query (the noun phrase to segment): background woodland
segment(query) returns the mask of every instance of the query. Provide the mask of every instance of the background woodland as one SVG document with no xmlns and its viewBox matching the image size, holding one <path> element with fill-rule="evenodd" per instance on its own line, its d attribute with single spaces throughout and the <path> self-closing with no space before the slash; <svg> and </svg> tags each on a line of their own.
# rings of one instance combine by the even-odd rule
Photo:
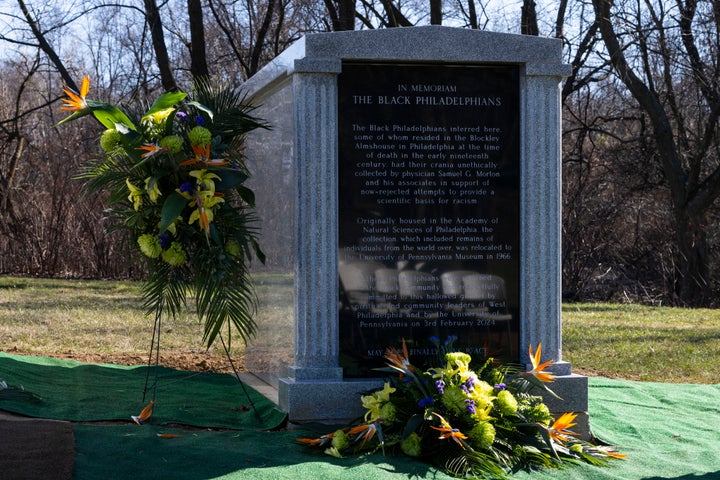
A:
<svg viewBox="0 0 720 480">
<path fill-rule="evenodd" d="M 54 125 L 66 115 L 59 110 L 63 83 L 74 88 L 85 73 L 93 79 L 89 98 L 129 105 L 144 105 L 166 90 L 189 90 L 200 77 L 239 85 L 305 33 L 358 29 L 395 28 L 433 24 L 560 38 L 565 62 L 572 65 L 572 74 L 563 84 L 563 289 L 565 300 L 613 300 L 672 305 L 716 307 L 720 284 L 720 126 L 720 2 L 707 0 L 520 0 L 508 2 L 489 0 L 93 0 L 54 1 L 0 0 L 0 274 L 76 278 L 139 279 L 142 273 L 129 255 L 126 243 L 109 225 L 100 198 L 82 198 L 80 183 L 73 179 L 82 160 L 98 154 L 99 129 L 91 122 L 76 122 L 59 128 Z"/>
</svg>

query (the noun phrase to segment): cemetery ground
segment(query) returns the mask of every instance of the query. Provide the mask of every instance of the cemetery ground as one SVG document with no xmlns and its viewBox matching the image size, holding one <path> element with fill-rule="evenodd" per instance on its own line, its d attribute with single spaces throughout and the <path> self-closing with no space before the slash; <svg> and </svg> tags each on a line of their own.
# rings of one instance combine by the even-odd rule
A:
<svg viewBox="0 0 720 480">
<path fill-rule="evenodd" d="M 7 353 L 56 357 L 94 363 L 113 363 L 123 365 L 146 364 L 152 331 L 152 318 L 145 315 L 142 304 L 140 283 L 121 281 L 98 281 L 0 277 L 0 350 Z M 563 359 L 571 362 L 574 372 L 592 376 L 672 383 L 717 383 L 720 378 L 720 309 L 693 309 L 613 303 L 565 303 L 563 307 Z M 231 368 L 221 345 L 207 352 L 202 343 L 202 326 L 194 315 L 190 301 L 188 313 L 176 319 L 164 320 L 161 335 L 161 364 L 179 370 L 229 372 Z M 242 369 L 242 342 L 236 338 L 230 347 L 233 362 Z"/>
</svg>

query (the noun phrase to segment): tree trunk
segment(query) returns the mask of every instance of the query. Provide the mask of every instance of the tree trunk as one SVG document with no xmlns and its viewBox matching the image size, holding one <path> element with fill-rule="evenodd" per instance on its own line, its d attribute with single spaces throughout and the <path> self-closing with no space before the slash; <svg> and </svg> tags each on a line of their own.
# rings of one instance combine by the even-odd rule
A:
<svg viewBox="0 0 720 480">
<path fill-rule="evenodd" d="M 528 35 L 539 36 L 539 30 L 537 20 L 536 5 L 534 0 L 523 0 L 523 5 L 521 8 L 521 34 Z"/>
<path fill-rule="evenodd" d="M 380 0 L 386 12 L 387 17 L 388 27 L 407 27 L 412 26 L 412 22 L 403 15 L 393 2 L 392 0 Z"/>
<path fill-rule="evenodd" d="M 709 299 L 710 287 L 708 283 L 709 276 L 708 267 L 708 245 L 706 233 L 707 218 L 703 212 L 691 212 L 686 209 L 676 208 L 675 221 L 677 226 L 675 235 L 677 252 L 675 252 L 676 262 L 675 268 L 677 277 L 675 279 L 674 290 L 677 297 L 678 303 L 690 306 L 704 306 Z"/>
<path fill-rule="evenodd" d="M 178 89 L 176 82 L 173 75 L 165 42 L 162 24 L 156 0 L 144 0 L 146 21 L 150 31 L 151 35 L 157 63 L 160 73 L 162 85 L 165 91 L 177 91 Z"/>
<path fill-rule="evenodd" d="M 430 25 L 442 25 L 442 0 L 430 0 Z"/>
<path fill-rule="evenodd" d="M 259 69 L 261 54 L 266 43 L 266 39 L 269 31 L 274 12 L 275 5 L 278 0 L 269 0 L 267 6 L 263 21 L 257 33 L 251 53 L 249 65 L 248 77 L 254 75 Z"/>
<path fill-rule="evenodd" d="M 468 0 L 468 17 L 469 25 L 471 29 L 479 29 L 479 25 L 478 21 L 477 12 L 475 4 L 475 0 Z"/>
<path fill-rule="evenodd" d="M 354 30 L 355 28 L 356 0 L 340 0 L 338 20 L 339 20 L 339 26 L 340 30 Z"/>
<path fill-rule="evenodd" d="M 206 45 L 204 33 L 204 21 L 201 3 L 201 0 L 187 0 L 188 10 L 188 16 L 190 24 L 190 53 L 191 61 L 190 70 L 193 77 L 196 81 L 210 76 L 206 56 Z"/>
</svg>

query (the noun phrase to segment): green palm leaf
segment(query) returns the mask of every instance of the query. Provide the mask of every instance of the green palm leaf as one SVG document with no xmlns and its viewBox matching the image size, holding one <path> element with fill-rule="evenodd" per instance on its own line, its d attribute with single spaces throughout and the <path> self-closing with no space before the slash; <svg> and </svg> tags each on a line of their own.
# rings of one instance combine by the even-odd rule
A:
<svg viewBox="0 0 720 480">
<path fill-rule="evenodd" d="M 213 281 L 199 282 L 196 286 L 196 302 L 198 314 L 205 319 L 205 324 L 203 340 L 208 346 L 212 345 L 219 334 L 225 327 L 233 327 L 235 332 L 239 334 L 245 342 L 256 333 L 256 327 L 253 317 L 256 307 L 256 297 L 250 280 L 246 275 L 241 275 L 232 280 L 220 277 Z"/>
</svg>

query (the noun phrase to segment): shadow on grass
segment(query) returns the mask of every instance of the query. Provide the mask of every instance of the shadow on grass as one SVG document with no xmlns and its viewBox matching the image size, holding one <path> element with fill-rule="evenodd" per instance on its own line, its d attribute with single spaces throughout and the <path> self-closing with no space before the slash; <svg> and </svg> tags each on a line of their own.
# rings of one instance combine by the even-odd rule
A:
<svg viewBox="0 0 720 480">
<path fill-rule="evenodd" d="M 359 479 L 408 478 L 449 478 L 426 464 L 404 457 L 384 456 L 377 454 L 338 459 L 319 453 L 297 443 L 297 438 L 304 436 L 302 431 L 259 432 L 255 431 L 209 432 L 205 431 L 193 432 L 155 428 L 134 428 L 130 426 L 96 426 L 78 425 L 75 430 L 76 458 L 74 478 L 78 480 L 105 478 L 138 480 L 142 479 L 171 478 L 177 480 L 197 480 L 221 477 L 225 479 L 302 478 L 314 479 L 327 478 Z M 163 439 L 156 435 L 161 432 L 181 434 L 178 438 Z"/>
</svg>

